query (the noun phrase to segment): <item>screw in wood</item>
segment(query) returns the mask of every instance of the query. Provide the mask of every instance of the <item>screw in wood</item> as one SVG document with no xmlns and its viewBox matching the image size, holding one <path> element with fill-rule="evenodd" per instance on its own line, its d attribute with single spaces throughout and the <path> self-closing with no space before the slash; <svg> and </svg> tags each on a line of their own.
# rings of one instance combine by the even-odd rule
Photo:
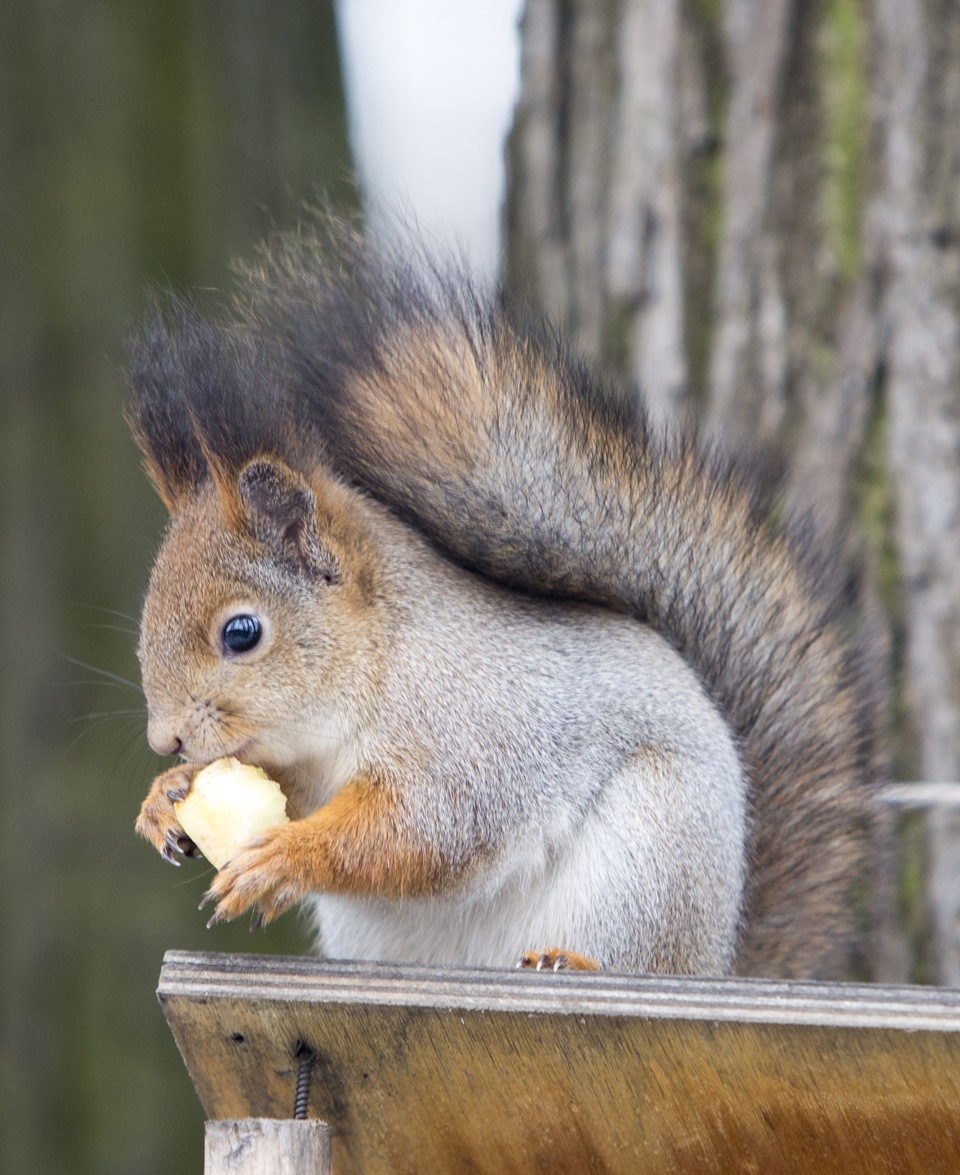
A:
<svg viewBox="0 0 960 1175">
<path fill-rule="evenodd" d="M 305 1042 L 299 1041 L 294 1052 L 298 1063 L 293 1116 L 294 1120 L 305 1120 L 307 1116 L 309 1100 L 311 1073 L 316 1054 Z"/>
</svg>

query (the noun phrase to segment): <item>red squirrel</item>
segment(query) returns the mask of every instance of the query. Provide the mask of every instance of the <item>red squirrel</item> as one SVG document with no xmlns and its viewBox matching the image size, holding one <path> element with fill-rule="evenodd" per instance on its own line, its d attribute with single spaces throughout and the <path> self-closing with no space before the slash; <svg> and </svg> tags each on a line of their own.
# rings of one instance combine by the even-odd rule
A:
<svg viewBox="0 0 960 1175">
<path fill-rule="evenodd" d="M 132 342 L 129 421 L 171 518 L 145 598 L 139 648 L 152 748 L 183 760 L 153 783 L 137 827 L 169 860 L 192 848 L 173 811 L 198 767 L 227 754 L 262 767 L 282 785 L 294 819 L 239 851 L 210 885 L 215 920 L 252 910 L 266 922 L 305 898 L 313 904 L 322 952 L 332 957 L 463 964 L 603 968 L 651 972 L 826 977 L 843 975 L 855 940 L 853 889 L 861 879 L 863 803 L 873 770 L 879 704 L 842 614 L 844 584 L 808 528 L 790 523 L 775 493 L 688 429 L 654 430 L 638 402 L 615 396 L 569 355 L 554 331 L 525 323 L 500 295 L 412 249 L 385 250 L 335 222 L 274 240 L 246 273 L 234 305 L 207 319 L 178 302 L 154 313 Z"/>
</svg>

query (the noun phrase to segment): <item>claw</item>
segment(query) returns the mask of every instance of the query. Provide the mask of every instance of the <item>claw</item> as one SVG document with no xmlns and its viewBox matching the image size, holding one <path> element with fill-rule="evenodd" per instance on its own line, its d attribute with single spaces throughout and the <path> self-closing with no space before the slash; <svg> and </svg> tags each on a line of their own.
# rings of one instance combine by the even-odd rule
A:
<svg viewBox="0 0 960 1175">
<path fill-rule="evenodd" d="M 251 918 L 250 931 L 252 933 L 262 928 L 264 921 L 264 916 L 262 910 L 257 910 Z"/>
<path fill-rule="evenodd" d="M 177 859 L 176 859 L 171 848 L 168 846 L 162 850 L 160 855 L 165 862 L 175 867 L 180 868 L 181 862 Z"/>
<path fill-rule="evenodd" d="M 195 844 L 189 837 L 182 833 L 177 834 L 171 833 L 168 839 L 173 841 L 173 846 L 177 852 L 187 857 L 195 857 L 198 853 Z"/>
<path fill-rule="evenodd" d="M 592 958 L 573 952 L 551 950 L 544 952 L 531 952 L 520 957 L 516 965 L 517 969 L 528 969 L 532 970 L 561 972 L 570 971 L 582 971 L 591 972 L 600 970 L 600 965 Z"/>
</svg>

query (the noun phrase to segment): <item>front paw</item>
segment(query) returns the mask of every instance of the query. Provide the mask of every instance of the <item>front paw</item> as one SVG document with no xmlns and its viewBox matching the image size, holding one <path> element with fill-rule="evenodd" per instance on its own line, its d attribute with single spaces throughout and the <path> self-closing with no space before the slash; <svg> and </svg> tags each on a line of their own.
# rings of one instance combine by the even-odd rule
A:
<svg viewBox="0 0 960 1175">
<path fill-rule="evenodd" d="M 303 854 L 298 850 L 296 825 L 289 824 L 270 829 L 224 864 L 201 903 L 201 908 L 211 902 L 217 904 L 208 926 L 236 918 L 257 903 L 258 909 L 252 928 L 267 924 L 277 918 L 308 893 L 312 889 L 303 866 Z"/>
<path fill-rule="evenodd" d="M 197 850 L 191 839 L 186 835 L 177 818 L 174 805 L 187 797 L 195 768 L 182 765 L 167 770 L 155 779 L 143 803 L 135 825 L 135 831 L 151 843 L 169 864 L 180 866 L 176 855 L 197 856 Z"/>
</svg>

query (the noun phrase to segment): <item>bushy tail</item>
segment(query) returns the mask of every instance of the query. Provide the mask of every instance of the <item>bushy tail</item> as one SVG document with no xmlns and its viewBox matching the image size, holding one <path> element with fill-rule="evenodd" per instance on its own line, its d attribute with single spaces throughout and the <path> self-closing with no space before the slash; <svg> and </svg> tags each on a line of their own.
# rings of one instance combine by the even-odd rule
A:
<svg viewBox="0 0 960 1175">
<path fill-rule="evenodd" d="M 751 867 L 736 969 L 741 973 L 821 978 L 844 973 L 853 940 L 853 888 L 860 875 L 862 806 L 871 770 L 876 709 L 844 630 L 843 584 L 806 530 L 786 524 L 769 489 L 689 433 L 653 434 L 639 409 L 601 387 L 547 329 L 521 327 L 495 294 L 481 291 L 457 270 L 430 263 L 413 248 L 385 257 L 335 223 L 318 236 L 279 238 L 246 276 L 253 323 L 281 339 L 296 394 L 306 399 L 336 466 L 421 529 L 455 559 L 499 581 L 529 592 L 593 601 L 637 616 L 664 634 L 696 670 L 735 732 L 752 785 Z"/>
</svg>

